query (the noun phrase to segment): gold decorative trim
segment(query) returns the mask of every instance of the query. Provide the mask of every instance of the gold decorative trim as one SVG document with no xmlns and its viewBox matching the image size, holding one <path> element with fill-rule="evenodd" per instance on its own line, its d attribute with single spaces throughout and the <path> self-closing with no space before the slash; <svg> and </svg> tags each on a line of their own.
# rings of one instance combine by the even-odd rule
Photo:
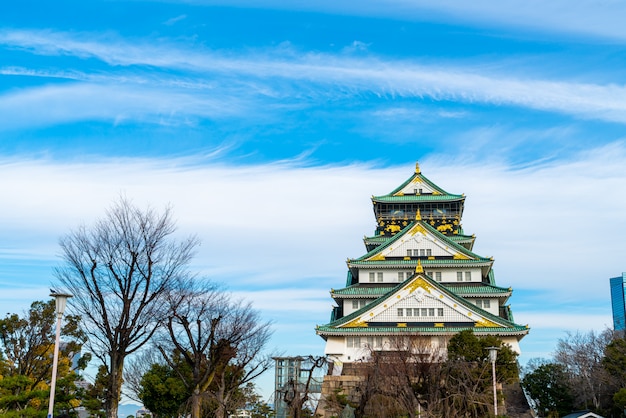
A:
<svg viewBox="0 0 626 418">
<path fill-rule="evenodd" d="M 441 328 L 445 327 L 444 326 L 444 323 L 434 323 L 434 327 Z"/>
<path fill-rule="evenodd" d="M 453 259 L 458 260 L 470 260 L 471 258 L 461 253 L 456 253 L 455 255 L 454 253 Z"/>
<path fill-rule="evenodd" d="M 424 270 L 420 260 L 418 259 L 417 265 L 415 271 L 417 273 L 424 273 Z"/>
<path fill-rule="evenodd" d="M 368 261 L 384 261 L 386 259 L 385 256 L 380 253 L 369 258 Z"/>
<path fill-rule="evenodd" d="M 421 173 L 420 169 L 419 164 L 420 163 L 416 162 L 415 169 L 415 174 L 419 174 Z"/>
<path fill-rule="evenodd" d="M 416 213 L 415 221 L 416 220 L 420 221 L 422 220 L 421 213 L 420 209 L 418 209 Z"/>
<path fill-rule="evenodd" d="M 342 326 L 345 327 L 368 327 L 368 325 L 365 320 L 360 317 L 356 319 L 355 319 L 344 325 Z"/>
<path fill-rule="evenodd" d="M 407 323 L 397 323 L 397 327 L 400 328 L 405 328 L 407 327 Z"/>
<path fill-rule="evenodd" d="M 422 288 L 429 293 L 431 293 L 432 287 L 426 280 L 420 277 L 418 277 L 412 282 L 403 288 L 403 290 L 407 290 L 410 293 L 412 293 L 419 288 Z M 400 298 L 400 295 L 398 295 L 398 298 Z"/>
<path fill-rule="evenodd" d="M 476 327 L 499 327 L 502 325 L 499 325 L 493 322 L 483 318 L 483 319 L 476 321 L 475 326 Z"/>
<path fill-rule="evenodd" d="M 409 234 L 412 236 L 418 233 L 421 233 L 422 235 L 426 235 L 427 233 L 426 229 L 420 224 L 416 224 L 409 232 Z"/>
</svg>

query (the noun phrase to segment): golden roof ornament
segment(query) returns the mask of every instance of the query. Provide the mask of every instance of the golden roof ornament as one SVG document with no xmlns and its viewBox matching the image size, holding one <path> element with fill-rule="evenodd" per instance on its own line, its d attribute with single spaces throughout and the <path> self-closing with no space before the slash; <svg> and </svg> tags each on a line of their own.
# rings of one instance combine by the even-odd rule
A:
<svg viewBox="0 0 626 418">
<path fill-rule="evenodd" d="M 421 264 L 421 262 L 418 258 L 418 262 L 415 271 L 417 273 L 424 273 L 424 270 Z"/>
<path fill-rule="evenodd" d="M 421 173 L 419 165 L 419 162 L 416 162 L 415 170 L 415 174 L 419 174 Z"/>
</svg>

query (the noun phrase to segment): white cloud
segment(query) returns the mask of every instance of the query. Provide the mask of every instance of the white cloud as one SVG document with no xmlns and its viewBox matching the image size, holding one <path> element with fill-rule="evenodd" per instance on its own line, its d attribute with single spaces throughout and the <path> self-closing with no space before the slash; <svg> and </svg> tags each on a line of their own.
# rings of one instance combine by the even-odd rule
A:
<svg viewBox="0 0 626 418">
<path fill-rule="evenodd" d="M 238 275 L 241 283 L 253 283 L 262 277 L 262 283 L 289 283 L 296 272 L 299 277 L 318 277 L 325 282 L 335 275 L 333 287 L 339 287 L 344 280 L 345 258 L 359 256 L 364 251 L 359 238 L 374 231 L 374 223 L 369 196 L 388 192 L 410 175 L 410 168 L 375 169 L 365 165 L 306 168 L 285 164 L 239 167 L 209 163 L 205 167 L 189 160 L 155 161 L 130 159 L 66 164 L 42 161 L 4 162 L 0 167 L 0 176 L 14 180 L 0 184 L 0 191 L 6 202 L 0 209 L 3 228 L 28 236 L 32 231 L 56 238 L 81 222 L 91 222 L 122 192 L 142 205 L 148 202 L 158 207 L 172 202 L 182 232 L 199 234 L 203 241 L 197 263 L 208 270 L 225 276 Z M 423 162 L 424 174 L 451 192 L 467 194 L 464 223 L 467 233 L 477 233 L 476 251 L 482 255 L 496 257 L 495 268 L 503 284 L 523 289 L 563 290 L 563 295 L 603 297 L 605 279 L 621 272 L 620 260 L 626 248 L 620 237 L 626 232 L 626 225 L 621 216 L 624 199 L 619 192 L 626 187 L 626 176 L 621 168 L 626 157 L 625 144 L 617 143 L 579 156 L 571 162 L 557 162 L 516 170 L 494 163 L 477 164 L 433 156 Z M 588 280 L 601 281 L 588 289 Z"/>
<path fill-rule="evenodd" d="M 426 0 L 365 0 L 357 2 L 339 2 L 331 0 L 306 1 L 262 0 L 185 0 L 181 2 L 209 5 L 217 4 L 272 8 L 290 10 L 301 10 L 361 16 L 388 17 L 406 21 L 463 22 L 470 25 L 487 25 L 493 27 L 515 28 L 538 30 L 548 33 L 576 34 L 621 40 L 626 40 L 626 28 L 623 24 L 623 18 L 626 14 L 626 5 L 620 0 L 597 1 L 591 0 L 579 0 L 574 3 L 567 0 L 554 0 L 549 2 L 538 0 L 507 0 L 496 2 L 485 0 L 462 2 L 451 0 L 430 1 Z"/>
<path fill-rule="evenodd" d="M 207 92 L 202 94 L 174 89 L 161 88 L 154 86 L 147 88 L 135 85 L 109 84 L 72 83 L 73 84 L 52 85 L 15 91 L 0 96 L 0 121 L 3 129 L 24 128 L 86 120 L 106 120 L 119 123 L 129 119 L 166 125 L 176 125 L 194 123 L 198 117 L 221 118 L 245 113 L 248 105 L 236 98 L 223 95 L 216 97 Z"/>
<path fill-rule="evenodd" d="M 248 51 L 242 56 L 217 51 L 190 49 L 186 46 L 137 40 L 131 42 L 115 38 L 101 39 L 96 35 L 32 31 L 6 31 L 0 32 L 0 43 L 33 51 L 38 54 L 57 54 L 97 58 L 113 65 L 111 81 L 100 80 L 98 87 L 89 85 L 88 89 L 99 89 L 105 104 L 101 112 L 105 114 L 115 112 L 131 117 L 160 110 L 166 114 L 171 113 L 211 116 L 217 114 L 250 115 L 250 108 L 242 105 L 254 98 L 260 101 L 250 104 L 258 112 L 270 103 L 283 106 L 295 98 L 305 105 L 317 100 L 327 100 L 330 94 L 355 94 L 359 92 L 371 92 L 382 96 L 420 99 L 427 97 L 439 101 L 514 106 L 572 115 L 578 117 L 626 123 L 626 87 L 622 84 L 596 84 L 512 76 L 510 69 L 504 68 L 496 72 L 487 72 L 461 66 L 422 65 L 418 62 L 378 59 L 370 56 L 358 58 L 344 55 L 300 54 L 280 48 L 274 51 Z M 61 101 L 66 88 L 80 97 L 83 86 L 44 87 L 17 94 L 8 94 L 0 98 L 3 108 L 8 110 L 19 100 Z M 148 79 L 129 74 L 126 83 L 144 83 L 130 87 L 110 86 L 122 78 L 118 66 L 127 67 L 132 65 L 151 66 L 165 70 L 174 69 L 187 71 L 184 78 L 163 72 Z M 88 106 L 82 111 L 70 101 L 68 105 L 59 104 L 60 110 L 52 112 L 51 119 L 66 107 L 76 110 L 76 118 L 102 117 L 96 105 Z M 207 94 L 198 98 L 189 96 L 188 92 L 201 93 L 204 88 Z M 183 90 L 175 92 L 163 89 L 163 85 L 178 87 Z M 309 93 L 302 97 L 304 86 Z M 10 67 L 4 71 L 17 71 Z"/>
<path fill-rule="evenodd" d="M 291 164 L 239 167 L 186 159 L 157 161 L 128 159 L 62 163 L 42 160 L 4 161 L 0 164 L 0 177 L 13 180 L 0 183 L 4 203 L 0 207 L 0 228 L 7 232 L 0 243 L 4 260 L 19 259 L 20 264 L 36 263 L 54 265 L 57 238 L 82 222 L 91 223 L 122 192 L 142 206 L 149 203 L 156 208 L 172 202 L 181 234 L 196 233 L 203 241 L 194 265 L 199 272 L 228 285 L 236 294 L 250 300 L 276 322 L 280 340 L 294 337 L 285 327 L 295 320 L 304 335 L 311 336 L 315 324 L 327 320 L 332 302 L 327 291 L 344 286 L 346 274 L 345 258 L 360 256 L 365 251 L 360 238 L 373 232 L 375 226 L 369 196 L 389 192 L 409 176 L 414 167 L 373 168 L 367 165 L 333 166 L 309 168 Z M 620 142 L 579 155 L 575 159 L 516 169 L 496 163 L 481 164 L 434 155 L 420 162 L 425 175 L 450 192 L 467 194 L 464 224 L 466 232 L 477 234 L 476 251 L 482 256 L 494 256 L 497 283 L 518 290 L 511 302 L 517 321 L 532 326 L 528 344 L 532 345 L 532 329 L 592 327 L 603 329 L 610 314 L 608 279 L 622 272 L 626 224 L 621 213 L 626 201 L 622 192 L 626 187 L 623 163 L 626 159 L 626 146 Z M 45 298 L 47 293 L 27 292 L 2 271 L 1 293 L 22 302 Z M 30 286 L 47 285 L 52 275 L 34 278 Z M 579 314 L 592 305 L 595 313 Z"/>
</svg>

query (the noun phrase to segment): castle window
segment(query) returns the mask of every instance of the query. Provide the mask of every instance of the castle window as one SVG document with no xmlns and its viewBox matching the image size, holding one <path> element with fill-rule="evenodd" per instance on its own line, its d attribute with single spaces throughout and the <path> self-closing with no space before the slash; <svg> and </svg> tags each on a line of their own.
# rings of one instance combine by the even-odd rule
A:
<svg viewBox="0 0 626 418">
<path fill-rule="evenodd" d="M 369 282 L 374 282 L 375 280 L 375 274 L 374 272 L 370 272 L 369 275 Z"/>
<path fill-rule="evenodd" d="M 428 316 L 428 309 L 426 308 L 421 308 L 421 316 Z"/>
<path fill-rule="evenodd" d="M 428 312 L 429 316 L 435 316 L 435 308 L 428 308 Z"/>
<path fill-rule="evenodd" d="M 435 279 L 437 282 L 441 282 L 442 278 L 441 277 L 441 272 L 435 272 Z"/>
<path fill-rule="evenodd" d="M 465 281 L 471 281 L 471 271 L 467 271 L 466 273 L 465 271 Z"/>
<path fill-rule="evenodd" d="M 426 249 L 426 256 L 430 256 L 428 257 L 432 256 L 432 249 Z"/>
<path fill-rule="evenodd" d="M 403 315 L 403 308 L 398 308 L 397 311 L 397 315 L 398 317 L 402 317 Z"/>
<path fill-rule="evenodd" d="M 444 309 L 442 308 L 438 308 L 437 312 L 438 314 L 438 316 L 443 316 L 444 314 Z"/>
<path fill-rule="evenodd" d="M 398 282 L 400 282 L 404 281 L 404 272 L 398 272 Z"/>
<path fill-rule="evenodd" d="M 420 256 L 422 256 L 422 257 L 426 255 L 425 249 L 421 249 L 419 250 L 420 252 Z"/>
<path fill-rule="evenodd" d="M 463 281 L 463 272 L 457 272 L 457 281 L 459 282 Z"/>
<path fill-rule="evenodd" d="M 364 299 L 360 299 L 362 300 L 353 300 L 352 303 L 352 308 L 355 309 L 359 309 L 365 307 L 369 301 Z"/>
<path fill-rule="evenodd" d="M 412 251 L 411 249 L 407 249 L 407 256 L 410 257 L 412 256 Z"/>
<path fill-rule="evenodd" d="M 409 317 L 407 316 L 412 316 L 412 308 L 407 308 L 406 311 L 406 316 Z"/>
<path fill-rule="evenodd" d="M 484 309 L 489 309 L 490 307 L 490 300 L 488 299 L 477 299 L 475 302 L 476 306 L 480 307 Z"/>
<path fill-rule="evenodd" d="M 346 340 L 348 349 L 349 348 L 360 348 L 361 346 L 361 344 L 360 337 L 347 337 Z"/>
<path fill-rule="evenodd" d="M 367 347 L 372 348 L 378 348 L 382 347 L 382 337 L 366 337 L 367 339 Z"/>
<path fill-rule="evenodd" d="M 378 272 L 377 275 L 377 281 L 379 282 L 383 282 L 383 274 L 382 272 Z"/>
</svg>

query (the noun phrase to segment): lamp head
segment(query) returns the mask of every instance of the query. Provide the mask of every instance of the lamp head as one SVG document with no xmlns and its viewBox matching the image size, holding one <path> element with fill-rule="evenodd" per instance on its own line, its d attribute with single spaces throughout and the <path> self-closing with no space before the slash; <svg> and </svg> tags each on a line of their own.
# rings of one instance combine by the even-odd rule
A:
<svg viewBox="0 0 626 418">
<path fill-rule="evenodd" d="M 495 363 L 497 356 L 497 352 L 502 348 L 493 346 L 492 347 L 488 347 L 485 349 L 489 350 L 489 354 L 490 362 Z"/>
<path fill-rule="evenodd" d="M 49 295 L 55 298 L 56 310 L 58 316 L 62 316 L 64 312 L 66 305 L 67 299 L 73 297 L 73 294 L 59 292 L 52 289 L 51 290 L 51 294 Z"/>
</svg>

